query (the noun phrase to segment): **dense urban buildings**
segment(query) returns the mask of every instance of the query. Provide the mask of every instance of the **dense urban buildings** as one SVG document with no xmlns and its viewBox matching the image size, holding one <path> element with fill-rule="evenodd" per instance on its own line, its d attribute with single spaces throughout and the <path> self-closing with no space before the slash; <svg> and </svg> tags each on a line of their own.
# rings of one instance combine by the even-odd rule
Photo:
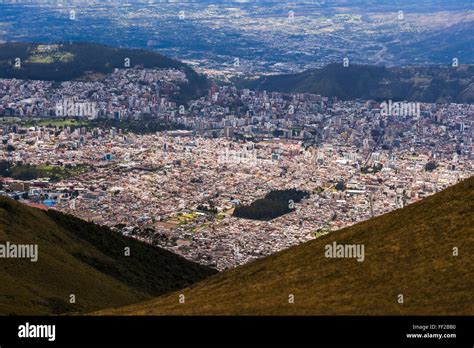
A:
<svg viewBox="0 0 474 348">
<path fill-rule="evenodd" d="M 169 96 L 177 81 L 184 81 L 187 77 L 179 71 L 157 70 L 118 69 L 103 82 L 64 82 L 53 88 L 51 82 L 0 79 L 0 113 L 3 117 L 1 159 L 7 174 L 1 180 L 1 193 L 37 207 L 57 209 L 113 228 L 120 232 L 166 248 L 187 258 L 222 270 L 236 266 L 417 201 L 472 175 L 474 107 L 469 104 L 442 104 L 377 102 L 370 100 L 343 101 L 319 95 L 270 93 L 226 86 L 211 88 L 206 96 L 189 102 L 187 106 L 177 104 Z M 250 204 L 273 190 L 294 188 L 308 192 L 309 196 L 293 206 L 291 212 L 268 222 L 233 217 L 235 205 Z M 182 126 L 158 132 L 133 133 L 119 126 L 133 121 L 150 122 Z M 107 120 L 117 122 L 107 126 Z"/>
</svg>

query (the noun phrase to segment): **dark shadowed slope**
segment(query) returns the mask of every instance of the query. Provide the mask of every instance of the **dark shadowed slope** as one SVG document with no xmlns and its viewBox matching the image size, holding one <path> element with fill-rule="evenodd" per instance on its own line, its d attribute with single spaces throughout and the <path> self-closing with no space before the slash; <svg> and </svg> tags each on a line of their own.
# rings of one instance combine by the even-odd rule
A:
<svg viewBox="0 0 474 348">
<path fill-rule="evenodd" d="M 32 262 L 27 259 L 0 258 L 0 314 L 57 314 L 95 310 L 137 302 L 185 287 L 210 275 L 215 274 L 215 270 L 193 263 L 169 252 L 117 234 L 106 228 L 51 210 L 47 212 L 25 206 L 4 197 L 0 197 L 0 244 L 12 243 L 19 244 L 38 244 L 38 262 Z M 70 304 L 70 294 L 75 294 L 76 304 Z M 130 247 L 130 256 L 125 256 L 125 247 Z"/>
</svg>

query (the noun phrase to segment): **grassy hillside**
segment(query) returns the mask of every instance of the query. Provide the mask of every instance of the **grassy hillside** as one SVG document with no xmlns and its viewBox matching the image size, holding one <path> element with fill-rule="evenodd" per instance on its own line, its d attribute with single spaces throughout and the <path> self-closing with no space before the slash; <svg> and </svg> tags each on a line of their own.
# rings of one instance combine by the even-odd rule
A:
<svg viewBox="0 0 474 348">
<path fill-rule="evenodd" d="M 146 68 L 170 68 L 182 70 L 186 73 L 189 83 L 181 85 L 180 97 L 184 100 L 197 97 L 205 93 L 208 87 L 208 82 L 205 76 L 198 75 L 192 68 L 185 64 L 152 51 L 141 49 L 116 48 L 92 43 L 66 43 L 48 46 L 30 43 L 15 43 L 0 44 L 0 78 L 10 78 L 55 81 L 66 81 L 81 78 L 87 73 L 91 72 L 104 74 L 111 73 L 116 68 L 124 68 L 124 59 L 129 58 L 131 67 L 140 66 Z M 20 68 L 15 68 L 15 61 L 18 57 L 21 61 Z"/>
<path fill-rule="evenodd" d="M 474 314 L 474 300 L 472 293 L 474 284 L 474 177 L 446 190 L 407 207 L 336 232 L 232 270 L 221 273 L 181 291 L 139 304 L 113 310 L 102 311 L 97 314 L 136 315 L 225 315 L 230 314 L 253 315 L 435 315 Z M 365 248 L 365 261 L 358 263 L 356 259 L 325 258 L 325 246 L 334 242 L 352 244 L 363 244 Z M 177 298 L 181 293 L 185 295 L 185 304 L 180 304 Z M 404 294 L 403 305 L 398 302 L 398 294 Z M 459 248 L 459 256 L 453 256 L 453 247 Z M 289 304 L 289 294 L 294 294 L 294 304 Z"/>
<path fill-rule="evenodd" d="M 264 77 L 254 80 L 246 80 L 238 82 L 238 86 L 253 89 L 289 93 L 312 93 L 331 97 L 335 96 L 343 100 L 350 100 L 359 98 L 366 99 L 399 101 L 406 100 L 424 102 L 447 102 L 472 103 L 474 99 L 474 66 L 463 65 L 456 68 L 435 66 L 429 67 L 421 67 L 389 68 L 377 66 L 356 65 L 352 64 L 345 68 L 342 64 L 329 64 L 323 68 L 308 70 L 297 74 L 277 75 Z"/>
<path fill-rule="evenodd" d="M 117 234 L 106 228 L 51 210 L 47 212 L 28 207 L 4 197 L 0 197 L 0 245 L 8 242 L 18 244 L 38 244 L 39 259 L 35 263 L 27 259 L 16 259 L 0 258 L 0 315 L 47 314 L 57 314 L 97 310 L 103 308 L 124 305 L 145 300 L 162 294 L 180 289 L 215 273 L 215 270 L 193 263 L 169 252 Z M 76 304 L 70 304 L 70 294 L 75 294 Z M 125 256 L 125 247 L 130 247 L 130 256 Z"/>
</svg>

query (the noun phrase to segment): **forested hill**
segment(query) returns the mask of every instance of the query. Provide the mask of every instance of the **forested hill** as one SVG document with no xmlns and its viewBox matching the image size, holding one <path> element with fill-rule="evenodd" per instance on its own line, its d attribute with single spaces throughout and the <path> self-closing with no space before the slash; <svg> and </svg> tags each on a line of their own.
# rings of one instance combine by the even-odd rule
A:
<svg viewBox="0 0 474 348">
<path fill-rule="evenodd" d="M 402 100 L 425 102 L 446 102 L 469 103 L 474 102 L 474 65 L 459 65 L 458 67 L 444 66 L 390 68 L 379 66 L 358 65 L 350 64 L 347 68 L 340 64 L 331 64 L 319 69 L 314 69 L 295 74 L 266 76 L 251 80 L 243 80 L 238 82 L 239 87 L 260 90 L 288 93 L 312 93 L 330 97 L 334 96 L 344 100 L 360 99 L 389 100 L 397 101 Z"/>
<path fill-rule="evenodd" d="M 208 87 L 208 81 L 206 77 L 198 74 L 189 66 L 176 60 L 166 57 L 155 52 L 142 49 L 117 48 L 91 43 L 66 43 L 55 45 L 42 45 L 30 43 L 16 43 L 0 43 L 0 78 L 11 78 L 56 81 L 67 81 L 82 78 L 87 73 L 100 73 L 105 74 L 110 73 L 116 68 L 124 68 L 125 59 L 130 58 L 130 67 L 159 68 L 170 68 L 182 70 L 186 73 L 189 83 L 181 85 L 181 98 L 188 99 L 197 97 L 205 93 Z M 21 65 L 15 67 L 18 57 Z"/>
</svg>

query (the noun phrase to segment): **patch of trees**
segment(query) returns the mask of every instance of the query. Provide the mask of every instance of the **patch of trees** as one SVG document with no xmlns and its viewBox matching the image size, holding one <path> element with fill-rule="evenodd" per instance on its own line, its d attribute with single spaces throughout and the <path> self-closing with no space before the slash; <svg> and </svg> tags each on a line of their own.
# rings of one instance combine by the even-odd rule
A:
<svg viewBox="0 0 474 348">
<path fill-rule="evenodd" d="M 35 167 L 29 164 L 24 165 L 16 166 L 15 166 L 10 169 L 11 177 L 18 180 L 24 180 L 24 181 L 36 179 L 43 176 L 43 172 Z"/>
<path fill-rule="evenodd" d="M 335 185 L 335 189 L 338 191 L 344 191 L 346 190 L 346 186 L 344 182 L 341 181 L 339 182 Z"/>
<path fill-rule="evenodd" d="M 428 162 L 427 164 L 426 162 L 425 169 L 426 171 L 430 171 L 430 172 L 436 169 L 437 167 L 436 163 L 432 162 Z"/>
<path fill-rule="evenodd" d="M 10 162 L 6 161 L 0 161 L 0 176 L 5 177 L 10 177 L 17 180 L 25 180 L 23 181 L 33 180 L 45 176 L 43 171 L 34 166 L 29 164 L 19 165 L 14 165 Z"/>
<path fill-rule="evenodd" d="M 28 164 L 19 164 L 15 165 L 10 162 L 4 160 L 0 162 L 0 176 L 5 177 L 10 177 L 17 180 L 27 181 L 36 179 L 40 178 L 49 177 L 51 182 L 57 182 L 64 178 L 70 177 L 80 172 L 82 168 L 78 167 L 73 168 L 73 167 L 66 165 L 65 167 L 57 166 L 45 168 L 35 166 Z"/>
<path fill-rule="evenodd" d="M 124 130 L 125 131 L 131 132 L 142 135 L 171 130 L 185 130 L 189 128 L 181 124 L 175 123 L 167 123 L 159 121 L 137 122 L 128 122 L 120 121 L 116 127 Z"/>
<path fill-rule="evenodd" d="M 0 176 L 5 177 L 9 177 L 10 175 L 10 169 L 13 165 L 12 166 L 11 162 L 10 162 L 3 160 L 1 161 L 0 162 Z"/>
<path fill-rule="evenodd" d="M 234 211 L 233 216 L 242 218 L 267 221 L 288 213 L 294 210 L 294 203 L 298 203 L 303 199 L 309 196 L 309 193 L 305 191 L 294 189 L 288 189 L 286 190 L 275 190 L 268 193 L 264 198 L 256 200 L 249 205 L 245 205 L 237 206 Z"/>
<path fill-rule="evenodd" d="M 81 128 L 84 127 L 88 129 L 99 128 L 114 128 L 121 129 L 125 132 L 130 132 L 141 135 L 150 134 L 163 131 L 176 130 L 186 130 L 190 129 L 182 124 L 171 122 L 166 122 L 161 120 L 135 121 L 124 120 L 104 119 L 97 119 L 88 122 L 87 124 L 75 125 L 69 126 L 72 131 L 77 128 Z"/>
</svg>

